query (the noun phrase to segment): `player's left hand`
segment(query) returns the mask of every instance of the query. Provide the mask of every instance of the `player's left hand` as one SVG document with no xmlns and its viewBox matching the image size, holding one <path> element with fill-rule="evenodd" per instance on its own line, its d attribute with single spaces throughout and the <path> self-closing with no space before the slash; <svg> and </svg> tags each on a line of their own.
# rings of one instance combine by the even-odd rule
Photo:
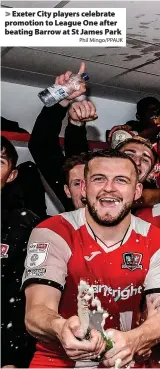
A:
<svg viewBox="0 0 160 369">
<path fill-rule="evenodd" d="M 78 317 L 79 316 L 72 316 L 67 321 L 63 320 L 60 326 L 58 337 L 66 353 L 69 358 L 76 361 L 79 360 L 93 360 L 102 353 L 105 349 L 105 342 L 100 332 L 94 329 L 91 329 L 90 334 L 90 339 L 86 340 L 83 336 L 83 328 Z"/>
<path fill-rule="evenodd" d="M 132 362 L 137 349 L 138 344 L 137 340 L 134 336 L 134 330 L 132 331 L 127 332 L 123 332 L 116 330 L 112 329 L 114 330 L 107 330 L 113 332 L 113 348 L 106 352 L 104 356 L 103 362 L 104 366 L 108 368 L 112 368 L 116 366 L 115 365 L 118 358 L 119 360 L 120 358 L 118 368 L 122 367 L 129 366 Z"/>
<path fill-rule="evenodd" d="M 91 120 L 95 120 L 97 117 L 96 108 L 94 104 L 91 101 L 87 100 L 82 100 L 84 101 L 74 102 L 72 103 L 70 107 L 68 112 L 69 118 L 76 122 L 76 121 L 81 122 L 86 122 Z"/>
</svg>

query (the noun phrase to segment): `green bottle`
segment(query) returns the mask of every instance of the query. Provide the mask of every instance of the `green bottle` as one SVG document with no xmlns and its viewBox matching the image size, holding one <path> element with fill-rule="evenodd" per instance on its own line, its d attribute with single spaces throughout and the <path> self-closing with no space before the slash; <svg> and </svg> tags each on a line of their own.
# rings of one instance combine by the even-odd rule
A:
<svg viewBox="0 0 160 369">
<path fill-rule="evenodd" d="M 106 348 L 105 349 L 97 358 L 93 359 L 91 359 L 91 361 L 98 362 L 102 361 L 104 354 L 112 348 L 113 348 L 113 343 L 111 339 L 106 337 L 106 336 L 102 331 L 101 334 L 106 344 Z M 89 328 L 86 334 L 85 339 L 88 340 L 90 339 L 90 330 Z"/>
</svg>

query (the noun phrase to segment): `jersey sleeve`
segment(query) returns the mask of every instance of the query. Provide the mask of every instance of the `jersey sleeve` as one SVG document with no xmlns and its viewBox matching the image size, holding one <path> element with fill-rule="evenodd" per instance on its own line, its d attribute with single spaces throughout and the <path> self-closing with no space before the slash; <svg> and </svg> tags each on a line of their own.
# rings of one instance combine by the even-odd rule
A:
<svg viewBox="0 0 160 369">
<path fill-rule="evenodd" d="M 150 294 L 156 292 L 160 292 L 160 250 L 159 250 L 151 257 L 149 269 L 147 274 L 145 280 L 144 284 L 145 288 L 144 290 L 145 294 Z"/>
<path fill-rule="evenodd" d="M 27 255 L 25 263 L 25 268 L 22 280 L 22 288 L 26 288 L 29 284 L 46 284 L 54 287 L 62 291 L 64 287 L 67 274 L 67 265 L 71 255 L 71 251 L 65 239 L 54 231 L 50 229 L 46 228 L 35 228 L 32 232 L 28 244 L 27 251 Z"/>
</svg>

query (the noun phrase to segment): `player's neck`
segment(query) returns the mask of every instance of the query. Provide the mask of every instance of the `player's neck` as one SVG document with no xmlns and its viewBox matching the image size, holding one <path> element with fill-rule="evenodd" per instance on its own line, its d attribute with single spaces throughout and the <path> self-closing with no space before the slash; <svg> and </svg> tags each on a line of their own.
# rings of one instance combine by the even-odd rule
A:
<svg viewBox="0 0 160 369">
<path fill-rule="evenodd" d="M 123 239 L 123 238 L 125 234 L 129 228 L 131 221 L 131 214 L 129 213 L 118 225 L 111 227 L 112 226 L 106 227 L 108 226 L 102 226 L 96 223 L 89 213 L 87 207 L 85 212 L 86 216 L 86 220 L 88 224 L 96 236 L 104 242 L 109 246 L 116 242 L 118 242 Z"/>
</svg>

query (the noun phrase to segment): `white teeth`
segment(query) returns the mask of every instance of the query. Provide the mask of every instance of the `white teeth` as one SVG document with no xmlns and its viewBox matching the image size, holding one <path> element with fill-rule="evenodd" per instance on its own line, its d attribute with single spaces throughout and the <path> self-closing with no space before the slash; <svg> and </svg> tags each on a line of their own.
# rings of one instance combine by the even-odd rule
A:
<svg viewBox="0 0 160 369">
<path fill-rule="evenodd" d="M 117 204 L 120 202 L 118 200 L 111 198 L 102 198 L 99 200 L 107 202 L 115 202 L 113 203 Z"/>
</svg>

